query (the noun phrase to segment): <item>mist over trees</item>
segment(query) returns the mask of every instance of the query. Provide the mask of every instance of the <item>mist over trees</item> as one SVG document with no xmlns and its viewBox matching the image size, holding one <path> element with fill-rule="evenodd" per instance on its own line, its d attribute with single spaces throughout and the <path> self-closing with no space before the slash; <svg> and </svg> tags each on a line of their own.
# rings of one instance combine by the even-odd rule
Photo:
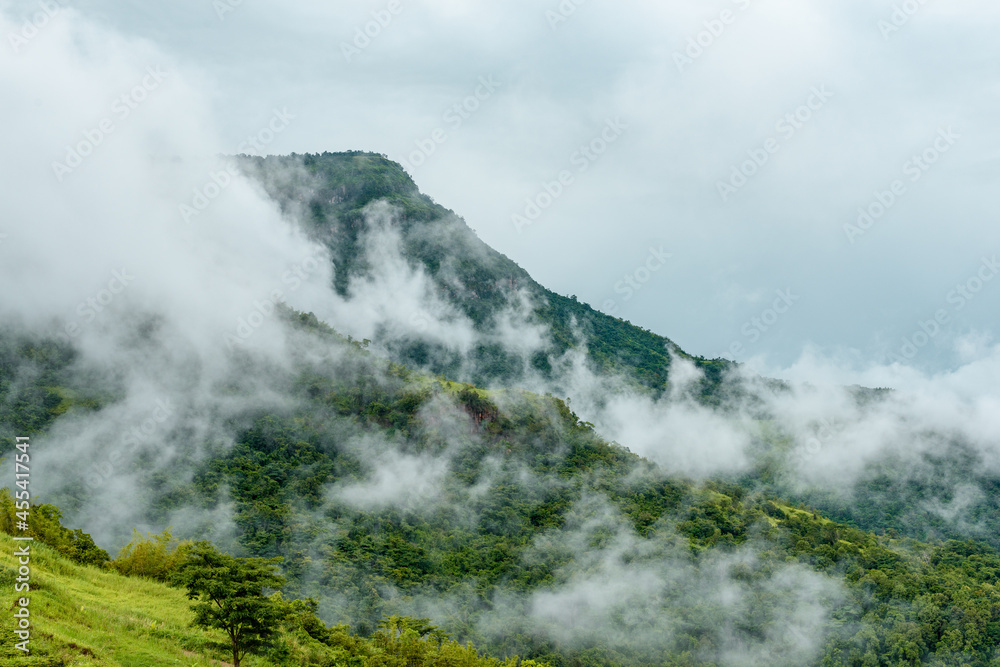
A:
<svg viewBox="0 0 1000 667">
<path fill-rule="evenodd" d="M 14 319 L 0 330 L 0 430 L 39 438 L 45 497 L 56 504 L 37 509 L 36 536 L 69 559 L 161 581 L 187 577 L 200 625 L 227 630 L 234 661 L 245 650 L 304 661 L 289 633 L 303 633 L 329 651 L 416 651 L 430 660 L 448 650 L 478 661 L 477 645 L 496 658 L 563 665 L 924 664 L 992 665 L 998 634 L 995 471 L 988 454 L 994 426 L 987 403 L 971 404 L 928 381 L 899 390 L 801 386 L 760 378 L 729 362 L 692 357 L 670 341 L 543 289 L 512 262 L 483 245 L 460 219 L 420 194 L 400 167 L 377 155 L 352 153 L 237 160 L 299 228 L 299 253 L 206 334 L 125 299 L 79 340 Z M 316 313 L 290 305 L 309 290 Z"/>
</svg>

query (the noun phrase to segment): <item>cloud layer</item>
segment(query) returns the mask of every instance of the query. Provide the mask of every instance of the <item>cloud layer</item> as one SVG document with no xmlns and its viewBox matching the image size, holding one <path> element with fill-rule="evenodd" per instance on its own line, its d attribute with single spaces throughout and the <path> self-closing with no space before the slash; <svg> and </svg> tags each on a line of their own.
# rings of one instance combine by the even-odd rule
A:
<svg viewBox="0 0 1000 667">
<path fill-rule="evenodd" d="M 485 241 L 525 266 L 541 283 L 599 306 L 612 299 L 628 319 L 667 334 L 694 353 L 748 358 L 766 354 L 773 364 L 790 365 L 810 342 L 828 350 L 856 351 L 860 364 L 883 361 L 943 308 L 951 320 L 908 364 L 939 370 L 962 362 L 952 343 L 963 335 L 991 333 L 1000 296 L 994 281 L 959 313 L 948 300 L 949 292 L 973 278 L 983 257 L 1000 251 L 990 194 L 1000 173 L 996 116 L 1000 95 L 995 69 L 999 8 L 986 0 L 907 4 L 884 1 L 828 3 L 774 0 L 662 3 L 634 0 L 612 6 L 589 2 L 401 2 L 395 14 L 380 0 L 335 7 L 323 2 L 180 2 L 131 10 L 105 0 L 88 0 L 72 6 L 120 33 L 155 43 L 179 65 L 188 65 L 212 90 L 201 118 L 218 131 L 216 145 L 195 133 L 188 139 L 206 149 L 231 151 L 266 124 L 274 108 L 287 107 L 297 120 L 266 148 L 272 152 L 367 149 L 408 163 L 416 150 L 426 158 L 411 170 L 421 188 L 465 216 Z M 109 99 L 66 78 L 60 81 L 76 109 L 96 104 L 93 115 L 54 133 L 48 159 L 103 113 Z M 566 170 L 575 181 L 521 234 L 510 220 Z M 651 244 L 674 254 L 670 262 L 627 300 L 614 287 L 643 264 Z M 767 310 L 776 290 L 790 290 L 800 297 L 793 310 L 763 329 L 751 324 Z M 59 30 L 56 20 L 10 56 L 14 63 L 42 58 Z M 9 36 L 39 9 L 33 0 L 9 0 Z M 607 120 L 618 118 L 627 126 L 620 139 L 605 148 L 597 140 Z M 958 136 L 947 152 L 935 156 L 932 149 L 941 130 Z M 860 209 L 877 213 L 860 236 L 844 229 L 858 223 Z M 128 90 L 143 67 L 134 67 L 110 93 Z M 735 183 L 739 190 L 723 201 L 719 183 Z M 598 160 L 572 161 L 593 144 Z M 817 88 L 829 91 L 820 106 L 813 94 Z M 480 79 L 497 82 L 487 96 Z"/>
</svg>

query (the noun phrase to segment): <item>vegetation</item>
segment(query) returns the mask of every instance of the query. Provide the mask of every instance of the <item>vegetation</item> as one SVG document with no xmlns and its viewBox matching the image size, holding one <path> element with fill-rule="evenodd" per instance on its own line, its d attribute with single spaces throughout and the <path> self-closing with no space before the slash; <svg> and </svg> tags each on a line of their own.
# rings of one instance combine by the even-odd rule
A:
<svg viewBox="0 0 1000 667">
<path fill-rule="evenodd" d="M 501 661 L 481 657 L 474 647 L 457 643 L 427 621 L 396 616 L 381 620 L 368 637 L 352 634 L 346 625 L 328 627 L 318 619 L 315 599 L 285 600 L 279 592 L 264 598 L 264 586 L 281 584 L 268 563 L 222 555 L 205 543 L 188 550 L 188 560 L 173 571 L 175 579 L 223 603 L 194 613 L 194 630 L 181 593 L 145 577 L 125 578 L 110 569 L 75 564 L 54 549 L 40 542 L 32 548 L 32 611 L 39 631 L 32 645 L 34 664 L 75 664 L 80 659 L 103 665 L 161 664 L 173 655 L 200 665 L 199 656 L 210 657 L 232 647 L 226 622 L 253 608 L 252 617 L 274 632 L 262 658 L 247 658 L 246 664 L 315 665 L 410 665 L 453 664 L 500 667 Z M 739 576 L 764 582 L 769 572 L 792 559 L 819 572 L 842 576 L 848 594 L 833 606 L 834 629 L 828 635 L 820 664 L 842 666 L 935 664 L 997 666 L 1000 641 L 1000 556 L 982 543 L 951 541 L 935 545 L 876 536 L 826 519 L 814 512 L 759 498 L 738 498 L 739 491 L 721 485 L 696 491 L 676 516 L 678 530 L 688 538 L 694 563 L 713 550 L 727 551 L 761 538 L 758 564 Z M 514 644 L 533 649 L 555 665 L 586 661 L 600 655 L 599 664 L 646 665 L 653 657 L 621 645 L 562 650 L 522 635 Z M 4 583 L 0 600 L 9 609 L 16 567 L 13 540 L 0 535 L 0 578 Z M 705 651 L 705 637 L 681 636 L 674 641 L 673 663 L 677 665 L 715 664 L 682 649 L 694 645 Z M 405 544 L 388 538 L 386 547 L 372 551 L 392 564 L 408 557 Z M 490 560 L 469 560 L 473 552 L 455 553 L 462 571 L 475 574 Z M 748 618 L 743 632 L 766 633 L 759 620 Z M 524 561 L 506 573 L 525 581 Z M 408 574 L 387 569 L 382 573 L 403 581 Z M 8 657 L 12 657 L 13 635 L 4 639 Z M 510 658 L 503 667 L 514 667 L 519 661 Z M 161 544 L 161 535 L 148 541 Z M 231 604 L 238 599 L 251 605 Z"/>
<path fill-rule="evenodd" d="M 123 547 L 116 558 L 108 563 L 110 567 L 121 574 L 128 576 L 140 576 L 164 582 L 168 582 L 173 574 L 188 557 L 194 544 L 191 540 L 181 541 L 174 540 L 171 530 L 167 528 L 163 533 L 142 535 L 137 531 L 133 531 L 133 540 Z"/>
<path fill-rule="evenodd" d="M 105 397 L 93 394 L 83 383 L 73 388 L 69 370 L 77 355 L 68 344 L 52 339 L 42 340 L 19 333 L 5 325 L 0 324 L 0 453 L 11 448 L 14 436 L 29 436 L 42 431 L 55 419 L 73 410 L 95 410 L 105 403 Z"/>
<path fill-rule="evenodd" d="M 878 536 L 761 494 L 754 482 L 720 481 L 704 485 L 666 476 L 628 451 L 603 441 L 560 400 L 512 390 L 485 391 L 472 386 L 423 378 L 390 363 L 370 374 L 383 380 L 364 385 L 339 373 L 301 375 L 297 387 L 313 407 L 295 414 L 259 416 L 243 433 L 232 450 L 215 459 L 195 482 L 195 493 L 211 495 L 226 486 L 236 504 L 241 547 L 260 557 L 285 556 L 290 592 L 337 592 L 338 607 L 324 602 L 327 613 L 369 637 L 383 617 L 413 612 L 418 600 L 449 598 L 458 608 L 443 620 L 459 640 L 485 646 L 494 654 L 516 653 L 561 666 L 591 661 L 606 665 L 645 665 L 666 651 L 678 665 L 717 664 L 721 639 L 711 621 L 696 620 L 666 643 L 641 646 L 624 644 L 560 645 L 523 627 L 511 635 L 485 632 L 481 624 L 501 600 L 560 588 L 580 554 L 558 550 L 540 559 L 536 545 L 559 538 L 589 497 L 605 497 L 627 528 L 650 545 L 666 544 L 679 534 L 690 547 L 681 562 L 698 569 L 705 560 L 751 548 L 758 563 L 735 584 L 764 587 L 791 561 L 842 582 L 848 595 L 830 605 L 831 620 L 822 659 L 825 665 L 969 664 L 993 667 L 1000 608 L 996 593 L 997 551 L 979 542 L 924 543 Z M 450 469 L 436 502 L 419 506 L 356 507 L 348 503 L 324 504 L 320 489 L 366 480 L 365 460 L 330 434 L 389 433 L 407 455 L 451 451 Z M 775 613 L 762 611 L 734 632 L 750 643 L 773 632 Z M 457 404 L 469 426 L 443 434 L 432 405 Z M 678 599 L 658 612 L 665 616 L 706 614 Z M 596 550 L 613 538 L 613 523 L 590 536 Z M 973 569 L 955 554 L 971 550 L 983 558 Z M 781 599 L 763 597 L 768 608 L 780 607 Z M 351 420 L 353 431 L 345 431 L 341 419 Z"/>
<path fill-rule="evenodd" d="M 352 278 L 370 273 L 363 251 L 366 206 L 383 199 L 400 210 L 393 226 L 401 236 L 401 252 L 410 262 L 423 268 L 436 284 L 440 292 L 483 332 L 488 332 L 500 314 L 519 304 L 519 290 L 527 294 L 532 302 L 531 319 L 551 332 L 549 348 L 526 360 L 497 343 L 483 342 L 468 359 L 460 359 L 442 347 L 423 340 L 379 340 L 392 350 L 395 361 L 482 385 L 500 382 L 511 384 L 522 378 L 526 364 L 540 372 L 550 371 L 549 357 L 561 355 L 570 349 L 585 349 L 596 372 L 616 372 L 657 393 L 666 390 L 671 360 L 668 351 L 693 362 L 706 373 L 699 392 L 706 402 L 717 403 L 727 396 L 723 380 L 732 362 L 689 355 L 666 338 L 596 310 L 572 297 L 558 295 L 538 284 L 522 267 L 483 243 L 463 220 L 422 193 L 402 167 L 379 154 L 355 152 L 263 157 L 242 156 L 244 168 L 264 184 L 271 196 L 289 210 L 298 210 L 305 203 L 313 233 L 330 249 L 336 269 L 336 288 L 345 295 Z"/>
<path fill-rule="evenodd" d="M 225 553 L 205 541 L 175 540 L 172 532 L 134 536 L 113 561 L 85 532 L 64 527 L 60 510 L 52 504 L 32 505 L 32 613 L 37 626 L 30 662 L 12 653 L 9 627 L 0 628 L 6 660 L 28 665 L 244 664 L 372 667 L 695 666 L 742 664 L 849 666 L 957 665 L 1000 667 L 1000 482 L 982 473 L 971 450 L 948 440 L 919 462 L 883 460 L 844 499 L 794 487 L 784 480 L 791 443 L 761 418 L 755 469 L 746 475 L 698 482 L 670 474 L 596 434 L 563 400 L 515 389 L 527 367 L 545 375 L 561 353 L 583 346 L 596 373 L 621 373 L 654 396 L 669 389 L 671 358 L 689 358 L 706 373 L 693 398 L 721 411 L 744 391 L 726 378 L 730 363 L 688 356 L 671 341 L 544 289 L 509 259 L 484 246 L 462 221 L 424 196 L 399 166 L 376 154 L 355 153 L 241 159 L 287 209 L 304 206 L 312 232 L 328 245 L 336 263 L 336 288 L 346 294 L 352 279 L 369 271 L 363 251 L 366 206 L 385 198 L 402 213 L 385 223 L 398 232 L 406 260 L 428 271 L 440 293 L 484 335 L 468 359 L 423 340 L 381 337 L 391 360 L 368 353 L 369 342 L 346 339 L 312 315 L 279 309 L 292 328 L 290 367 L 269 369 L 281 400 L 229 413 L 213 424 L 227 438 L 185 443 L 199 454 L 182 474 L 121 463 L 148 494 L 142 524 L 163 526 L 180 510 L 231 515 L 235 534 Z M 68 344 L 26 336 L 9 327 L 0 329 L 0 436 L 39 434 L 64 416 L 100 410 L 122 394 L 114 379 L 94 381 Z M 527 294 L 530 323 L 548 327 L 549 346 L 531 359 L 521 359 L 491 334 L 503 313 Z M 14 579 L 15 498 L 0 490 L 0 604 L 11 607 Z M 934 508 L 952 503 L 958 481 L 975 487 L 967 527 L 944 521 Z M 85 494 L 72 482 L 56 496 L 69 517 Z M 813 611 L 808 637 L 793 616 L 804 605 Z M 231 404 L 241 404 L 239 381 L 220 387 Z M 858 403 L 878 401 L 882 391 L 857 389 Z M 188 526 L 181 536 L 198 540 L 201 528 Z"/>
<path fill-rule="evenodd" d="M 275 570 L 275 565 L 281 558 L 267 560 L 237 558 L 220 552 L 208 542 L 198 542 L 191 546 L 185 558 L 172 574 L 172 582 L 187 588 L 188 598 L 196 601 L 192 608 L 195 614 L 194 625 L 222 630 L 229 638 L 234 667 L 240 667 L 242 659 L 249 653 L 259 654 L 265 649 L 274 648 L 283 616 L 281 605 L 264 595 L 264 588 L 279 589 L 285 581 Z"/>
<path fill-rule="evenodd" d="M 0 665 L 39 667 L 44 666 L 147 667 L 175 664 L 203 667 L 218 665 L 229 657 L 229 639 L 223 631 L 192 624 L 193 615 L 182 590 L 142 576 L 127 577 L 107 568 L 77 564 L 43 543 L 32 545 L 30 606 L 33 622 L 29 656 L 14 648 L 17 640 L 10 623 L 0 624 Z M 244 667 L 332 667 L 337 664 L 358 667 L 428 667 L 445 664 L 460 667 L 536 667 L 534 663 L 513 658 L 503 661 L 483 656 L 474 647 L 460 644 L 422 619 L 397 618 L 385 620 L 372 637 L 355 636 L 346 625 L 329 627 L 317 617 L 315 600 L 285 600 L 279 592 L 267 598 L 281 621 L 275 624 L 276 642 L 263 656 L 248 656 L 243 662 Z M 16 571 L 15 543 L 6 532 L 0 532 L 0 606 L 13 609 Z"/>
<path fill-rule="evenodd" d="M 15 526 L 17 522 L 15 500 L 10 489 L 0 487 L 0 533 L 30 537 L 48 546 L 76 563 L 94 565 L 103 565 L 109 561 L 108 553 L 96 545 L 91 536 L 78 529 L 68 529 L 61 525 L 62 514 L 58 507 L 50 504 L 30 504 L 30 513 L 29 530 L 16 530 Z"/>
<path fill-rule="evenodd" d="M 791 563 L 840 583 L 846 595 L 823 602 L 829 614 L 817 665 L 963 664 L 996 667 L 1000 610 L 997 550 L 983 543 L 963 541 L 923 542 L 877 535 L 779 500 L 758 480 L 724 480 L 702 484 L 668 476 L 624 449 L 604 441 L 561 400 L 512 389 L 492 391 L 418 374 L 376 357 L 307 316 L 288 314 L 304 331 L 343 351 L 334 367 L 301 366 L 293 379 L 295 411 L 248 415 L 233 447 L 210 456 L 187 486 L 173 486 L 150 517 L 184 502 L 210 509 L 220 502 L 234 502 L 239 548 L 253 558 L 284 558 L 282 593 L 264 598 L 266 582 L 243 589 L 254 601 L 257 630 L 276 641 L 257 645 L 263 657 L 247 656 L 245 664 L 345 664 L 400 664 L 399 660 L 483 660 L 472 645 L 507 659 L 516 654 L 559 667 L 580 664 L 639 666 L 669 659 L 672 665 L 724 664 L 725 642 L 760 643 L 775 632 L 785 600 L 776 581 Z M 695 573 L 717 561 L 752 553 L 753 560 L 727 583 L 756 601 L 734 628 L 724 610 L 669 596 L 651 614 L 647 640 L 635 643 L 635 628 L 618 627 L 619 641 L 603 636 L 560 643 L 541 630 L 512 621 L 509 631 L 491 631 L 486 621 L 505 604 L 558 590 L 572 582 L 579 558 L 611 547 L 629 533 L 650 555 L 635 564 L 667 562 Z M 32 534 L 55 554 L 105 570 L 71 570 L 84 579 L 126 572 L 145 582 L 177 577 L 196 549 L 165 534 L 135 537 L 112 562 L 84 533 L 63 528 L 57 508 L 43 504 L 32 508 Z M 367 483 L 369 458 L 346 443 L 377 437 L 393 442 L 400 456 L 448 456 L 449 467 L 430 502 L 361 506 L 330 500 L 329 489 Z M 51 656 L 72 654 L 72 644 L 102 655 L 131 655 L 109 632 L 81 629 L 68 626 L 37 645 Z M 171 628 L 168 639 L 201 654 L 233 652 L 233 636 Z M 416 617 L 421 601 L 449 600 L 450 610 L 436 619 L 442 631 L 387 619 Z M 586 524 L 586 552 L 557 546 Z M 0 527 L 12 531 L 13 498 L 3 493 Z M 217 565 L 245 562 L 201 546 Z M 674 617 L 683 621 L 669 633 L 657 634 L 656 624 Z M 224 626 L 228 614 L 211 619 L 203 605 L 200 622 Z M 64 602 L 54 602 L 38 615 L 57 614 Z M 339 626 L 327 627 L 318 617 L 319 612 Z"/>
</svg>

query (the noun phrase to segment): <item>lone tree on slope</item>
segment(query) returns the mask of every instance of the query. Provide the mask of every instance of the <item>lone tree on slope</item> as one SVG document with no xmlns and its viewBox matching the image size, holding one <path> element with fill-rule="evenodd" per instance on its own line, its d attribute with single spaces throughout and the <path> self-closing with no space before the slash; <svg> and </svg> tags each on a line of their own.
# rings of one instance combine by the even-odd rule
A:
<svg viewBox="0 0 1000 667">
<path fill-rule="evenodd" d="M 264 595 L 264 588 L 281 588 L 285 579 L 276 572 L 276 564 L 282 559 L 238 558 L 219 552 L 210 542 L 196 542 L 173 576 L 173 583 L 186 587 L 189 599 L 198 601 L 191 607 L 195 614 L 193 625 L 224 630 L 230 638 L 234 667 L 240 667 L 241 659 L 249 653 L 254 653 L 273 645 L 283 614 L 280 605 Z"/>
</svg>

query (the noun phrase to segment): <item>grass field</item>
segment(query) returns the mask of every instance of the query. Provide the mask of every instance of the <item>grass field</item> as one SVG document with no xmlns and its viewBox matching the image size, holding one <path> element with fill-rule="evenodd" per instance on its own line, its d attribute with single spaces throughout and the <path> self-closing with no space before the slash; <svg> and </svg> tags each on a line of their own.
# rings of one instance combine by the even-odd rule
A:
<svg viewBox="0 0 1000 667">
<path fill-rule="evenodd" d="M 0 665 L 37 666 L 78 666 L 139 667 L 166 665 L 205 666 L 227 664 L 225 637 L 221 632 L 210 632 L 189 626 L 192 616 L 184 591 L 141 578 L 129 578 L 93 567 L 76 565 L 41 543 L 30 543 L 30 593 L 15 593 L 18 562 L 14 554 L 19 545 L 8 535 L 0 533 L 0 604 L 3 610 L 0 622 Z M 29 656 L 16 648 L 14 608 L 19 597 L 28 597 L 32 624 Z M 251 666 L 271 664 L 249 656 L 243 664 Z"/>
</svg>

